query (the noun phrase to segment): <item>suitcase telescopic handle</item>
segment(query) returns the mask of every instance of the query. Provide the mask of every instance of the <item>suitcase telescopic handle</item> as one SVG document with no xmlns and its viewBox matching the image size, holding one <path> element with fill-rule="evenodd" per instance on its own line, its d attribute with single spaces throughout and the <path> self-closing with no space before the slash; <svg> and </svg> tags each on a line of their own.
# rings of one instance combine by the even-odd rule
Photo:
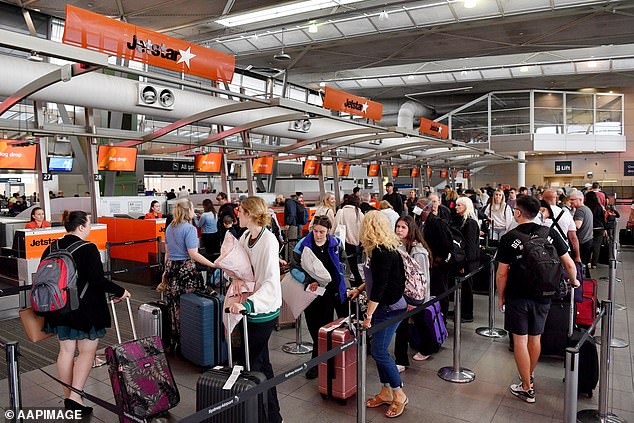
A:
<svg viewBox="0 0 634 423">
<path fill-rule="evenodd" d="M 115 305 L 115 301 L 113 298 L 110 302 L 117 336 L 118 342 L 121 345 L 122 341 L 119 323 Z M 134 320 L 131 306 L 129 297 L 126 297 L 125 300 L 127 305 L 128 313 L 130 321 L 134 340 L 138 339 L 137 338 L 137 334 Z"/>
<path fill-rule="evenodd" d="M 249 343 L 248 342 L 248 331 L 247 316 L 248 312 L 246 310 L 242 310 L 240 314 L 244 317 L 242 318 L 243 328 L 243 341 L 245 352 L 245 367 L 246 371 L 250 371 Z M 229 317 L 231 313 L 229 308 L 225 308 L 226 326 L 226 330 L 227 346 L 229 366 L 233 368 L 233 361 L 231 340 L 230 323 Z"/>
<path fill-rule="evenodd" d="M 571 286 L 570 287 L 570 305 L 568 335 L 569 339 L 573 334 L 574 332 L 575 318 L 575 288 Z"/>
</svg>

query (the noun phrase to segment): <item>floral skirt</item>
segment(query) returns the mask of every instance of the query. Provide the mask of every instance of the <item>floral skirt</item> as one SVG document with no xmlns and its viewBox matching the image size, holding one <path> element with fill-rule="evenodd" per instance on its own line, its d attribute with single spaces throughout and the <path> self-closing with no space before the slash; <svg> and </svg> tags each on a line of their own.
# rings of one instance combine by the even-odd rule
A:
<svg viewBox="0 0 634 423">
<path fill-rule="evenodd" d="M 180 295 L 204 289 L 204 282 L 200 273 L 196 268 L 196 264 L 192 259 L 183 261 L 168 261 L 166 268 L 166 278 L 167 286 L 165 292 L 165 298 L 170 311 L 171 329 L 171 338 L 173 343 L 178 343 L 180 338 Z"/>
</svg>

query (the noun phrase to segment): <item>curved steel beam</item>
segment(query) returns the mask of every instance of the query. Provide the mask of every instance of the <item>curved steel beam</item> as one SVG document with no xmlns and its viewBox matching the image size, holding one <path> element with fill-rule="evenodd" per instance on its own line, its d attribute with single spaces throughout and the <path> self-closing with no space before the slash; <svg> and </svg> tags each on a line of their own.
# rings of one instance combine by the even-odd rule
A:
<svg viewBox="0 0 634 423">
<path fill-rule="evenodd" d="M 363 142 L 381 139 L 401 138 L 404 136 L 401 134 L 390 132 L 385 132 L 387 133 L 382 133 L 360 137 L 349 140 L 343 141 L 339 143 L 335 143 L 318 149 L 312 150 L 310 153 L 311 155 L 320 154 L 339 148 Z"/>
<path fill-rule="evenodd" d="M 398 150 L 406 149 L 410 147 L 414 148 L 414 147 L 418 148 L 427 146 L 432 144 L 425 144 L 426 140 L 420 139 L 422 140 L 401 144 L 397 146 L 387 147 L 382 148 L 356 157 L 356 159 L 363 159 L 367 158 L 372 157 L 378 154 L 386 153 Z"/>
<path fill-rule="evenodd" d="M 282 147 L 278 151 L 278 153 L 283 153 L 295 150 L 305 146 L 314 144 L 325 141 L 349 136 L 367 134 L 376 133 L 379 131 L 375 128 L 369 128 L 365 127 L 363 128 L 335 132 L 310 139 L 296 142 L 297 143 Z"/>
<path fill-rule="evenodd" d="M 190 124 L 214 117 L 232 113 L 268 107 L 269 103 L 261 102 L 245 101 L 218 107 L 201 112 L 195 114 L 179 120 L 142 137 L 142 141 L 135 141 L 131 140 L 116 144 L 119 146 L 126 147 L 130 147 L 154 140 L 173 131 Z"/>
<path fill-rule="evenodd" d="M 224 131 L 202 140 L 201 140 L 194 144 L 156 149 L 143 150 L 140 154 L 162 154 L 180 152 L 185 151 L 212 144 L 222 140 L 228 137 L 242 132 L 249 131 L 256 128 L 284 122 L 292 121 L 305 118 L 305 113 L 291 113 L 284 115 L 271 117 L 251 122 L 247 124 L 235 127 Z"/>
</svg>

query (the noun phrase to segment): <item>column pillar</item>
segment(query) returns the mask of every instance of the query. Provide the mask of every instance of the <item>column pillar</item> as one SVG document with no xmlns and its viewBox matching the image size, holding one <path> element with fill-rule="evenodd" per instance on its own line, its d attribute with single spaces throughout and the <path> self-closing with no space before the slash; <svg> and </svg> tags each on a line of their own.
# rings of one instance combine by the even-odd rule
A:
<svg viewBox="0 0 634 423">
<path fill-rule="evenodd" d="M 520 160 L 520 162 L 518 162 L 518 190 L 520 188 L 519 187 L 526 186 L 526 180 L 525 169 L 526 165 L 524 161 L 525 159 L 525 152 L 523 151 L 518 151 L 518 160 Z"/>
</svg>

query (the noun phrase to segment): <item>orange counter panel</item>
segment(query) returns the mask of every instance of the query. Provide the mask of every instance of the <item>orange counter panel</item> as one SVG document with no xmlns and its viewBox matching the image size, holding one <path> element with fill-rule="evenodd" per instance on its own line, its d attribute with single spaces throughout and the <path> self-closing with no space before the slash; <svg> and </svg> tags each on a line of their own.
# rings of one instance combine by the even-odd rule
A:
<svg viewBox="0 0 634 423">
<path fill-rule="evenodd" d="M 46 248 L 54 241 L 63 237 L 66 233 L 64 230 L 51 232 L 42 230 L 36 230 L 25 233 L 25 259 L 40 259 Z M 101 227 L 97 228 L 93 227 L 87 240 L 96 244 L 99 250 L 106 250 L 107 232 L 106 227 Z"/>
<path fill-rule="evenodd" d="M 149 239 L 159 237 L 163 238 L 165 231 L 165 220 L 147 220 L 101 217 L 98 222 L 107 224 L 107 236 L 108 242 L 115 243 Z M 143 263 L 148 263 L 150 254 L 154 255 L 158 252 L 156 243 L 141 243 L 129 245 L 111 247 L 111 258 L 123 259 Z"/>
<path fill-rule="evenodd" d="M 272 207 L 272 209 L 275 213 L 279 223 L 280 227 L 284 226 L 284 207 Z M 316 212 L 316 208 L 309 207 L 308 209 L 309 213 L 309 217 L 308 222 L 302 228 L 302 235 L 306 235 L 308 233 L 308 229 L 310 222 L 314 216 Z"/>
</svg>

